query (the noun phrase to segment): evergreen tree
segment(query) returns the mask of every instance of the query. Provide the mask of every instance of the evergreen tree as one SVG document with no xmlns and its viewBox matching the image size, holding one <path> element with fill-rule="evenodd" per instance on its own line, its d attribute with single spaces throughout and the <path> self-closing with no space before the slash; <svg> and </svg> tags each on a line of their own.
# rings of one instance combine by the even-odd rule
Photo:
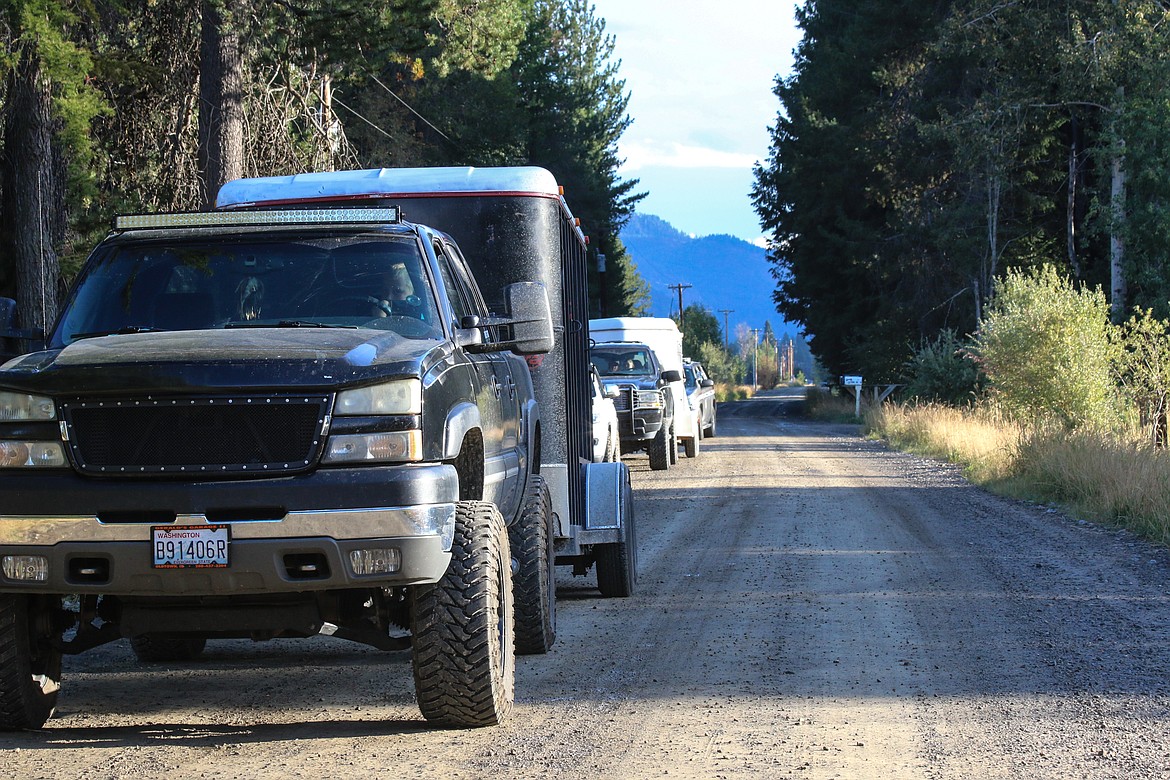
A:
<svg viewBox="0 0 1170 780">
<path fill-rule="evenodd" d="M 0 220 L 4 237 L 0 241 L 0 292 L 16 298 L 18 322 L 26 328 L 43 330 L 53 322 L 57 311 L 60 273 L 59 256 L 67 239 L 69 209 L 88 195 L 93 148 L 89 138 L 90 123 L 107 108 L 89 81 L 93 71 L 92 53 L 79 43 L 82 23 L 72 3 L 55 0 L 11 0 L 0 9 L 6 46 L 3 114 L 4 150 L 0 170 L 3 195 L 0 201 Z"/>
<path fill-rule="evenodd" d="M 529 162 L 549 169 L 564 187 L 567 198 L 596 251 L 607 256 L 607 315 L 642 314 L 648 306 L 649 292 L 617 235 L 645 193 L 636 193 L 637 180 L 620 180 L 617 143 L 631 121 L 626 111 L 629 99 L 624 80 L 618 77 L 620 62 L 613 60 L 614 38 L 605 33 L 605 20 L 596 17 L 588 0 L 537 0 L 514 70 L 528 127 L 526 155 Z M 595 269 L 591 269 L 591 298 L 596 302 L 600 297 Z"/>
</svg>

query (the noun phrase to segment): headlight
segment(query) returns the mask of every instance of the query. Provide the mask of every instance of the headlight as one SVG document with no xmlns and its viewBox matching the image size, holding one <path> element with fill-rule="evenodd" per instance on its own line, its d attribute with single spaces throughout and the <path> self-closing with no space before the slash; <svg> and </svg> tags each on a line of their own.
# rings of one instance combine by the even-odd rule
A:
<svg viewBox="0 0 1170 780">
<path fill-rule="evenodd" d="M 422 439 L 420 430 L 364 434 L 347 434 L 330 436 L 322 463 L 329 464 L 381 463 L 419 461 L 422 456 Z"/>
<path fill-rule="evenodd" d="M 662 408 L 664 405 L 663 394 L 656 390 L 642 390 L 637 392 L 637 406 L 641 408 Z"/>
<path fill-rule="evenodd" d="M 28 420 L 47 421 L 56 419 L 55 406 L 51 398 L 6 391 L 0 391 L 0 421 L 24 421 Z"/>
<path fill-rule="evenodd" d="M 338 394 L 334 414 L 342 416 L 400 414 L 421 414 L 421 380 L 415 379 L 394 381 L 372 386 L 347 390 Z"/>
<path fill-rule="evenodd" d="M 30 441 L 0 441 L 0 468 L 33 468 L 37 467 L 58 468 L 65 466 L 66 461 L 63 449 L 58 442 Z"/>
</svg>

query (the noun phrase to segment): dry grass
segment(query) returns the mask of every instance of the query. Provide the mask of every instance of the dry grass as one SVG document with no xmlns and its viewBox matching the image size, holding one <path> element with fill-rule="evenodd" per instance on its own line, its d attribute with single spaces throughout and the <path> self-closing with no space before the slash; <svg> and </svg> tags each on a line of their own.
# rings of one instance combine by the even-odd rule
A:
<svg viewBox="0 0 1170 780">
<path fill-rule="evenodd" d="M 741 400 L 745 400 L 752 397 L 754 393 L 751 386 L 741 385 L 734 385 L 726 383 L 716 383 L 715 388 L 716 401 Z"/>
<path fill-rule="evenodd" d="M 969 478 L 982 484 L 1000 482 L 1012 478 L 1022 433 L 1020 429 L 994 414 L 976 409 L 958 409 L 941 405 L 900 406 L 888 404 L 867 414 L 867 428 L 887 439 L 897 448 L 963 465 Z"/>
<path fill-rule="evenodd" d="M 1170 545 L 1170 453 L 1120 440 L 1116 437 L 1086 432 L 1063 433 L 1041 432 L 1030 436 L 1021 446 L 1017 471 L 1019 480 L 1032 487 L 1044 499 L 1064 504 L 1081 516 L 1111 524 L 1122 525 L 1162 545 Z"/>
<path fill-rule="evenodd" d="M 998 492 L 1043 503 L 1060 504 L 1078 516 L 1128 528 L 1160 544 L 1170 545 L 1170 453 L 1134 443 L 1116 434 L 1048 429 L 1026 430 L 985 409 L 962 410 L 941 406 L 885 406 L 867 416 L 868 430 L 888 440 L 896 448 L 961 464 L 971 480 Z"/>
</svg>

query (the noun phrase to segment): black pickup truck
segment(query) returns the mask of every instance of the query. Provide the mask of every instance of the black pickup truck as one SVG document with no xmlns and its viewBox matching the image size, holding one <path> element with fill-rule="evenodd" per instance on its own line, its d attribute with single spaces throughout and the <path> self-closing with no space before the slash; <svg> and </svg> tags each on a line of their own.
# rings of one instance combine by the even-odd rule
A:
<svg viewBox="0 0 1170 780">
<path fill-rule="evenodd" d="M 84 265 L 45 348 L 15 359 L 0 368 L 0 715 L 0 729 L 38 728 L 53 713 L 63 658 L 125 636 L 143 662 L 194 659 L 209 639 L 337 636 L 389 650 L 412 649 L 419 707 L 429 721 L 460 726 L 491 725 L 505 717 L 513 702 L 513 568 L 508 525 L 552 533 L 534 454 L 539 415 L 525 355 L 547 352 L 554 342 L 548 297 L 542 284 L 507 284 L 502 315 L 490 313 L 459 249 L 447 234 L 400 220 L 397 208 L 334 208 L 122 217 Z"/>
</svg>

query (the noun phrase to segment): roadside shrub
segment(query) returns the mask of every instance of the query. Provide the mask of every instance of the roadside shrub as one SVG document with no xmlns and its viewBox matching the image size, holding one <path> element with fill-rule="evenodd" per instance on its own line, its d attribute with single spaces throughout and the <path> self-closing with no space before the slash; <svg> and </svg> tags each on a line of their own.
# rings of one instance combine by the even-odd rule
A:
<svg viewBox="0 0 1170 780">
<path fill-rule="evenodd" d="M 732 384 L 742 382 L 745 371 L 743 361 L 737 356 L 730 353 L 719 344 L 712 342 L 705 342 L 700 345 L 696 359 L 702 363 L 707 372 L 716 382 Z"/>
<path fill-rule="evenodd" d="M 934 339 L 923 342 L 907 365 L 908 377 L 904 393 L 907 398 L 958 406 L 972 403 L 981 392 L 984 378 L 971 352 L 971 343 L 960 338 L 953 330 L 945 329 Z"/>
<path fill-rule="evenodd" d="M 1108 304 L 1101 289 L 1079 289 L 1049 265 L 1037 270 L 1011 271 L 996 284 L 994 297 L 977 335 L 975 351 L 989 383 L 989 391 L 1006 412 L 1027 422 L 1055 421 L 1066 427 L 1088 426 L 1105 430 L 1117 427 L 1120 417 L 1117 391 L 1112 378 L 1116 339 L 1112 338 Z"/>
<path fill-rule="evenodd" d="M 1134 314 L 1118 331 L 1120 348 L 1117 372 L 1123 395 L 1133 406 L 1139 417 L 1138 423 L 1143 433 L 1143 439 L 1149 446 L 1167 447 L 1167 416 L 1170 405 L 1170 322 L 1153 318 L 1151 311 L 1138 308 Z"/>
</svg>

